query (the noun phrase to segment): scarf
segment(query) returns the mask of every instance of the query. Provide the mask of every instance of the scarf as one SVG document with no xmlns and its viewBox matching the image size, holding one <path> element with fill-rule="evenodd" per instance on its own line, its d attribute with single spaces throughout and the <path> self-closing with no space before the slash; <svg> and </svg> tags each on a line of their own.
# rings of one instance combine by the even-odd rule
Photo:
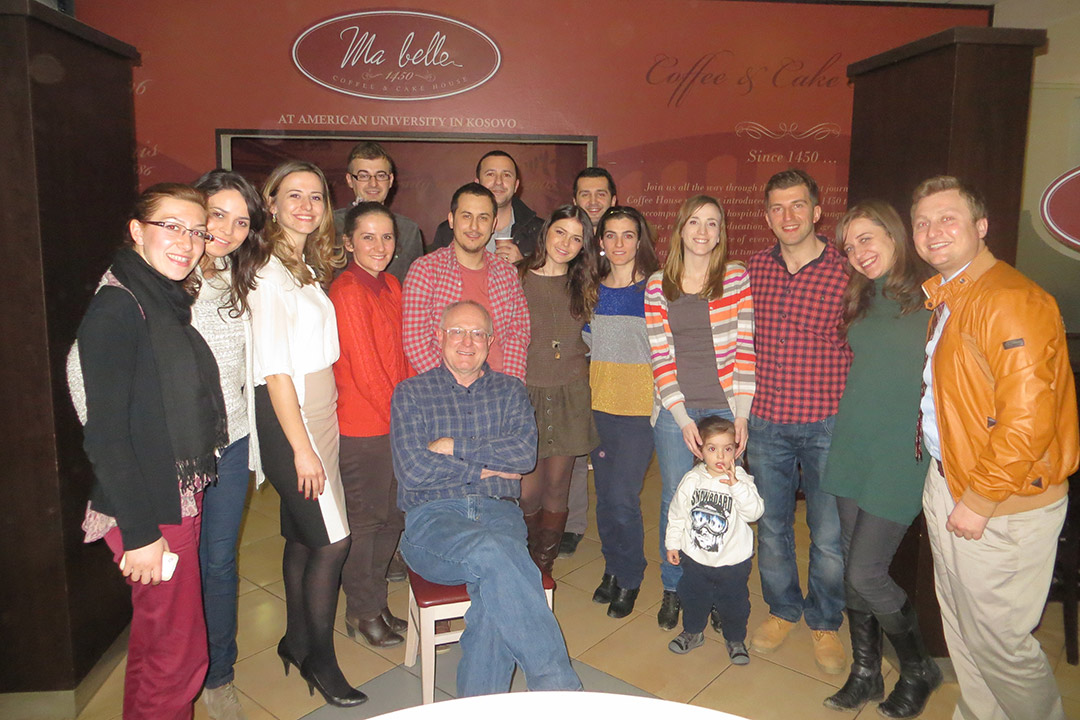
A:
<svg viewBox="0 0 1080 720">
<path fill-rule="evenodd" d="M 227 423 L 217 364 L 208 345 L 191 323 L 192 297 L 185 292 L 181 284 L 166 277 L 153 268 L 130 247 L 118 251 L 110 271 L 138 301 L 147 324 L 164 407 L 164 414 L 181 489 L 202 489 L 204 481 L 216 479 L 216 450 L 228 444 Z"/>
</svg>

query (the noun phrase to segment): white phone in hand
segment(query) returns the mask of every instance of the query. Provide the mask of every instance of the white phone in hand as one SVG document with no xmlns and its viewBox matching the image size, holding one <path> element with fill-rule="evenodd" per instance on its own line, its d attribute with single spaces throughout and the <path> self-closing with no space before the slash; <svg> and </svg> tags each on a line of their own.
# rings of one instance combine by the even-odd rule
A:
<svg viewBox="0 0 1080 720">
<path fill-rule="evenodd" d="M 176 568 L 178 561 L 178 555 L 170 551 L 164 551 L 162 559 L 162 581 L 167 581 L 171 580 Z M 125 568 L 126 562 L 126 554 L 120 559 L 119 568 L 122 572 Z"/>
</svg>

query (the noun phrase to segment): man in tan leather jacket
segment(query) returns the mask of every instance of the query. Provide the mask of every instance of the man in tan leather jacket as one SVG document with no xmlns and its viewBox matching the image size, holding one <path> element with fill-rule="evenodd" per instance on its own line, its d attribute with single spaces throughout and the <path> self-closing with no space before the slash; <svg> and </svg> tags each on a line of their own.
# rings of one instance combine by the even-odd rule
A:
<svg viewBox="0 0 1080 720">
<path fill-rule="evenodd" d="M 1021 719 L 1044 720 L 1065 718 L 1051 666 L 1031 632 L 1040 618 L 1051 579 L 1058 537 L 1065 517 L 1069 476 L 1077 467 L 1080 450 L 1075 390 L 1060 313 L 1054 298 L 1009 265 L 996 260 L 985 245 L 988 222 L 983 202 L 954 178 L 943 176 L 924 181 L 914 192 L 912 209 L 913 239 L 919 255 L 940 273 L 923 285 L 932 311 L 920 414 L 922 445 L 932 456 L 923 498 L 945 635 L 962 693 L 953 718 L 968 720 Z"/>
</svg>

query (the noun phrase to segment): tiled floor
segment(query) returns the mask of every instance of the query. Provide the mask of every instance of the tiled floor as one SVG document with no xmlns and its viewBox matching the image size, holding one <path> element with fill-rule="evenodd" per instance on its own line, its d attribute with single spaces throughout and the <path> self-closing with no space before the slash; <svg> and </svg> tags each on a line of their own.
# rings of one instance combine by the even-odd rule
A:
<svg viewBox="0 0 1080 720">
<path fill-rule="evenodd" d="M 636 611 L 624 620 L 609 619 L 604 606 L 591 603 L 591 594 L 602 574 L 603 562 L 593 520 L 575 556 L 556 561 L 555 612 L 567 640 L 568 649 L 587 690 L 641 694 L 722 710 L 756 720 L 799 718 L 803 720 L 878 717 L 871 703 L 858 715 L 827 710 L 820 702 L 842 684 L 844 676 L 825 675 L 812 662 L 809 630 L 801 624 L 779 651 L 766 657 L 753 654 L 751 664 L 740 668 L 730 665 L 721 639 L 708 628 L 706 645 L 686 656 L 674 656 L 665 646 L 676 633 L 658 630 L 654 617 L 660 601 L 658 534 L 659 475 L 653 464 L 642 495 L 646 532 L 646 553 L 650 561 Z M 368 703 L 348 712 L 325 706 L 319 696 L 312 698 L 295 669 L 286 678 L 274 649 L 286 626 L 280 563 L 283 542 L 278 533 L 278 498 L 271 487 L 254 493 L 244 523 L 239 558 L 241 576 L 236 684 L 251 720 L 314 718 L 363 718 L 420 703 L 419 666 L 403 668 L 404 646 L 376 651 L 355 643 L 344 634 L 344 600 L 339 603 L 337 651 L 345 675 L 372 697 Z M 1037 635 L 1055 667 L 1068 716 L 1080 720 L 1080 668 L 1065 663 L 1061 604 L 1050 604 Z M 110 720 L 120 717 L 123 671 L 122 662 L 80 716 L 81 720 Z M 454 695 L 454 670 L 460 653 L 456 648 L 437 659 L 436 701 Z M 950 718 L 958 693 L 956 684 L 947 684 L 933 696 L 924 717 L 928 720 Z M 751 578 L 751 630 L 766 614 L 756 570 Z M 407 591 L 404 582 L 391 584 L 390 606 L 397 616 L 406 617 Z M 800 568 L 805 578 L 808 533 L 801 513 L 796 526 Z M 896 673 L 886 663 L 886 689 L 896 680 Z M 196 707 L 196 718 L 207 717 L 201 701 Z"/>
</svg>

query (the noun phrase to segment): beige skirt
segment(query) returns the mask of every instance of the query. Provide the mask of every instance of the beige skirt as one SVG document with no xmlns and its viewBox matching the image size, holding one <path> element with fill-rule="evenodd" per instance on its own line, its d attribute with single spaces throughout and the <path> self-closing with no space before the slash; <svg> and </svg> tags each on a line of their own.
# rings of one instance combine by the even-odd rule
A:
<svg viewBox="0 0 1080 720">
<path fill-rule="evenodd" d="M 339 445 L 340 439 L 337 415 L 337 390 L 332 368 L 327 368 L 304 376 L 304 402 L 301 408 L 302 417 L 313 447 L 321 460 L 326 478 L 324 489 L 318 500 L 329 541 L 336 542 L 350 534 L 346 513 L 346 507 L 339 466 Z"/>
<path fill-rule="evenodd" d="M 267 478 L 280 495 L 281 532 L 284 537 L 310 547 L 321 547 L 338 541 L 349 535 L 339 464 L 339 438 L 336 411 L 337 392 L 332 370 L 328 368 L 302 377 L 303 387 L 297 387 L 298 395 L 303 391 L 301 414 L 309 439 L 324 468 L 326 483 L 316 502 L 304 498 L 299 491 L 293 451 L 274 411 L 267 386 L 261 385 L 255 387 L 255 419 L 260 439 L 260 458 Z"/>
</svg>

